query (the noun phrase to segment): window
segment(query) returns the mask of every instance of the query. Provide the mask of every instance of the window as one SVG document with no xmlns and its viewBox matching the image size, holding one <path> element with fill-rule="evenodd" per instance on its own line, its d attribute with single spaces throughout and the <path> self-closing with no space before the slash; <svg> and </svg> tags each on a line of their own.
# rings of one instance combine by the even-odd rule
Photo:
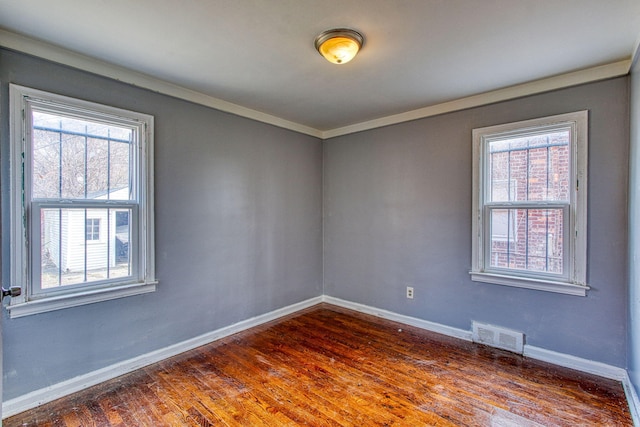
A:
<svg viewBox="0 0 640 427">
<path fill-rule="evenodd" d="M 85 233 L 86 237 L 85 237 L 87 241 L 96 241 L 100 240 L 100 218 L 90 218 L 86 220 Z"/>
<path fill-rule="evenodd" d="M 472 280 L 584 296 L 588 288 L 586 281 L 587 136 L 588 112 L 584 111 L 509 124 L 473 129 L 474 154 L 473 219 Z"/>
<path fill-rule="evenodd" d="M 148 292 L 155 290 L 153 238 L 153 116 L 114 108 L 10 84 L 11 109 L 12 227 L 11 275 L 13 284 L 22 286 L 22 296 L 11 299 L 10 312 L 15 317 Z"/>
</svg>

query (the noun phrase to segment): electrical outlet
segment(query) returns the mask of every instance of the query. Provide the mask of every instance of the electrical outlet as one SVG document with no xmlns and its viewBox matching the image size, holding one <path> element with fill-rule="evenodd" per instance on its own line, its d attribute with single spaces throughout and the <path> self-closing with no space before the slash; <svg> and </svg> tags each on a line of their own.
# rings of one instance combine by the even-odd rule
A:
<svg viewBox="0 0 640 427">
<path fill-rule="evenodd" d="M 406 298 L 411 299 L 415 298 L 414 297 L 414 288 L 412 287 L 407 286 L 406 291 Z"/>
</svg>

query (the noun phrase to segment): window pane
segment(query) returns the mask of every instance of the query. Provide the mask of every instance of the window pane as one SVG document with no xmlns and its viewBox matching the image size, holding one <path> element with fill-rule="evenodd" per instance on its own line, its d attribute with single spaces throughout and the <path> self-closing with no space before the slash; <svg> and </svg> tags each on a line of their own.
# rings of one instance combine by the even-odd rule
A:
<svg viewBox="0 0 640 427">
<path fill-rule="evenodd" d="M 86 145 L 87 155 L 86 162 L 86 198 L 91 199 L 100 198 L 109 193 L 109 165 L 108 161 L 109 149 L 109 141 L 104 139 L 86 138 Z"/>
<path fill-rule="evenodd" d="M 60 179 L 61 175 L 60 170 L 60 157 L 61 147 L 60 134 L 53 132 L 48 132 L 40 130 L 34 130 L 33 135 L 33 189 L 34 197 L 41 198 L 55 198 L 60 197 L 61 187 Z"/>
<path fill-rule="evenodd" d="M 110 229 L 110 241 L 114 241 L 114 255 L 116 268 L 110 269 L 110 278 L 131 276 L 131 253 L 130 249 L 131 231 L 131 219 L 132 217 L 131 210 L 122 209 L 114 210 L 112 208 L 111 213 L 115 219 L 115 227 Z"/>
<path fill-rule="evenodd" d="M 489 262 L 491 267 L 524 270 L 535 272 L 543 272 L 563 275 L 563 252 L 564 248 L 563 223 L 563 209 L 491 209 L 490 214 L 490 225 L 491 245 Z"/>
<path fill-rule="evenodd" d="M 517 181 L 510 178 L 509 159 L 509 151 L 492 153 L 490 157 L 490 169 L 491 167 L 490 186 L 491 191 L 490 198 L 491 201 L 500 202 L 515 200 L 516 193 Z"/>
<path fill-rule="evenodd" d="M 492 202 L 519 201 L 569 201 L 569 182 L 570 170 L 569 151 L 570 131 L 567 129 L 548 133 L 508 139 L 489 141 L 489 190 L 488 200 Z"/>
<path fill-rule="evenodd" d="M 109 199 L 114 200 L 133 200 L 136 196 L 130 193 L 130 162 L 131 144 L 126 142 L 118 141 L 112 141 L 110 145 L 109 158 L 110 187 L 112 190 L 109 195 Z"/>
<path fill-rule="evenodd" d="M 83 199 L 85 195 L 85 155 L 84 138 L 76 136 L 68 136 L 62 139 L 61 150 L 61 193 L 60 197 L 68 199 L 73 198 Z"/>
<path fill-rule="evenodd" d="M 130 156 L 133 131 L 127 128 L 38 111 L 33 111 L 33 138 L 32 142 L 33 158 L 33 177 L 32 190 L 34 199 L 51 198 L 78 199 L 105 199 L 132 200 L 130 188 Z"/>
<path fill-rule="evenodd" d="M 40 224 L 41 230 L 41 284 L 43 289 L 100 281 L 131 275 L 131 255 L 129 250 L 131 209 L 101 208 L 97 209 L 61 208 L 43 208 L 41 212 Z M 101 232 L 105 238 L 100 239 Z"/>
</svg>

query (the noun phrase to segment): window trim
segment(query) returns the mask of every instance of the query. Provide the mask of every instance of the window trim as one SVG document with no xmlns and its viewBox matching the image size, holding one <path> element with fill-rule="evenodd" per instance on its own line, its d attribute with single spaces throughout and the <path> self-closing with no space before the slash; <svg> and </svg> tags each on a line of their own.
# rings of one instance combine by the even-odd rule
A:
<svg viewBox="0 0 640 427">
<path fill-rule="evenodd" d="M 587 196 L 588 110 L 474 129 L 472 130 L 473 144 L 472 189 L 473 193 L 472 214 L 472 266 L 470 274 L 473 281 L 581 296 L 585 296 L 589 287 L 586 282 L 587 244 Z M 565 229 L 569 235 L 568 243 L 565 247 L 566 273 L 565 277 L 523 272 L 514 273 L 506 269 L 490 269 L 485 265 L 487 246 L 484 238 L 490 234 L 486 211 L 488 212 L 485 202 L 487 189 L 486 174 L 487 165 L 486 142 L 497 137 L 517 136 L 528 133 L 538 133 L 546 128 L 551 129 L 563 125 L 571 127 L 570 151 L 571 155 L 570 172 L 570 185 L 569 224 Z M 556 206 L 554 202 L 536 202 L 538 206 Z"/>
<path fill-rule="evenodd" d="M 10 270 L 11 284 L 22 287 L 22 295 L 13 298 L 7 307 L 12 318 L 151 292 L 155 291 L 157 283 L 155 276 L 154 207 L 153 146 L 154 118 L 150 115 L 108 106 L 13 84 L 10 84 L 10 170 L 11 182 L 10 213 L 11 231 Z M 24 187 L 30 167 L 25 163 L 27 156 L 29 130 L 26 115 L 27 105 L 30 101 L 39 106 L 55 105 L 57 110 L 78 113 L 85 117 L 100 118 L 115 118 L 132 124 L 139 129 L 138 153 L 136 164 L 132 166 L 138 168 L 138 176 L 143 178 L 134 183 L 137 193 L 139 214 L 137 219 L 139 223 L 137 231 L 138 250 L 132 256 L 140 257 L 134 282 L 108 283 L 103 285 L 78 287 L 58 294 L 44 297 L 33 292 L 30 277 L 30 261 L 32 257 L 30 253 L 33 249 L 29 247 L 30 226 L 26 203 L 33 203 Z"/>
</svg>

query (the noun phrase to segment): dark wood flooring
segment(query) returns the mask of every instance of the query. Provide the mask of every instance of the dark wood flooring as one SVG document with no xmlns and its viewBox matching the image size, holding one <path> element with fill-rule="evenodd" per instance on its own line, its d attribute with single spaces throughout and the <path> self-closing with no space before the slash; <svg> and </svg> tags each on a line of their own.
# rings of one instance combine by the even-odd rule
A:
<svg viewBox="0 0 640 427">
<path fill-rule="evenodd" d="M 4 420 L 4 426 L 390 426 L 633 426 L 622 386 L 619 382 L 558 367 L 499 350 L 463 341 L 328 305 L 322 304 L 286 318 L 248 330 Z"/>
</svg>

